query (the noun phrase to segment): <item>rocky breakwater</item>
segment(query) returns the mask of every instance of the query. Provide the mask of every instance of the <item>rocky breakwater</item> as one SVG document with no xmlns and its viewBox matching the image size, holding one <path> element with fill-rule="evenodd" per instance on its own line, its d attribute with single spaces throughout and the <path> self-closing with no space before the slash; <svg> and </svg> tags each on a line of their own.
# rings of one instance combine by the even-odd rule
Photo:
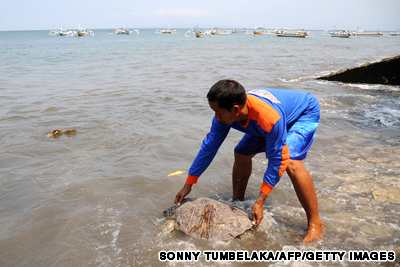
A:
<svg viewBox="0 0 400 267">
<path fill-rule="evenodd" d="M 390 58 L 386 58 L 381 61 L 373 63 L 365 63 L 359 67 L 349 68 L 335 72 L 333 72 L 329 75 L 317 78 L 319 80 L 338 81 L 346 83 L 364 83 L 375 84 L 396 85 L 400 85 L 400 55 Z"/>
</svg>

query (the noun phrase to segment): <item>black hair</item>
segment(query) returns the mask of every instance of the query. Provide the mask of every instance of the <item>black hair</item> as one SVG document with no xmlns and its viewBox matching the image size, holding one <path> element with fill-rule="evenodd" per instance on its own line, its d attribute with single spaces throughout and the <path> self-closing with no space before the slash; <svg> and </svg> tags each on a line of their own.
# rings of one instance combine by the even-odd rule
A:
<svg viewBox="0 0 400 267">
<path fill-rule="evenodd" d="M 230 111 L 234 105 L 244 105 L 247 99 L 246 92 L 244 88 L 241 84 L 236 81 L 227 79 L 225 80 L 221 80 L 214 84 L 210 89 L 207 96 L 209 102 L 213 102 L 217 101 L 220 108 L 226 109 Z"/>
</svg>

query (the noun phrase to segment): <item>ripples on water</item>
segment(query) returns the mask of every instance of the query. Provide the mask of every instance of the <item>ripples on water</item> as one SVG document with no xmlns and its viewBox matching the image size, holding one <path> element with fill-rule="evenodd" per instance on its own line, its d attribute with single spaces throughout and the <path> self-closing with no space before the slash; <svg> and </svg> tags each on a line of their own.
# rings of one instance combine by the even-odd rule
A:
<svg viewBox="0 0 400 267">
<path fill-rule="evenodd" d="M 271 36 L 232 35 L 209 38 L 185 38 L 180 35 L 156 35 L 153 30 L 143 30 L 139 36 L 109 36 L 105 30 L 98 30 L 93 37 L 71 38 L 48 36 L 47 32 L 1 32 L 0 103 L 1 172 L 0 187 L 1 212 L 0 227 L 1 266 L 119 266 L 158 265 L 159 250 L 280 250 L 284 249 L 357 250 L 394 250 L 399 253 L 399 205 L 400 89 L 396 87 L 317 82 L 311 79 L 322 74 L 400 54 L 398 37 L 339 39 L 318 35 L 309 39 L 282 39 Z M 209 89 L 218 79 L 235 78 L 247 88 L 271 87 L 312 92 L 319 100 L 322 112 L 317 138 L 305 164 L 313 177 L 319 198 L 320 214 L 327 229 L 324 240 L 311 247 L 302 247 L 300 243 L 306 231 L 306 218 L 286 173 L 268 198 L 265 208 L 268 213 L 261 226 L 248 237 L 228 242 L 210 242 L 189 237 L 177 231 L 167 236 L 159 235 L 163 224 L 162 210 L 172 203 L 175 195 L 183 185 L 186 176 L 166 177 L 169 173 L 179 170 L 187 171 L 209 129 L 213 114 L 204 98 Z M 233 159 L 233 148 L 242 135 L 232 130 L 212 164 L 193 189 L 192 196 L 212 196 L 228 202 L 231 196 L 230 178 Z M 259 192 L 260 184 L 267 162 L 262 154 L 254 159 L 253 173 L 242 208 L 250 210 Z M 77 129 L 76 135 L 47 138 L 46 134 L 55 129 Z M 351 266 L 348 262 L 337 265 Z"/>
</svg>

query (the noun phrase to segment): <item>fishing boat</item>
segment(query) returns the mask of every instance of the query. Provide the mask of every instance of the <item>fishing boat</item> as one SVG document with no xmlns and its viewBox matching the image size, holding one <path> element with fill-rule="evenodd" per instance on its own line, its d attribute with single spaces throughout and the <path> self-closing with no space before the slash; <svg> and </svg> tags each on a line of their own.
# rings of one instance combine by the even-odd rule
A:
<svg viewBox="0 0 400 267">
<path fill-rule="evenodd" d="M 304 38 L 309 36 L 309 33 L 307 32 L 303 29 L 299 30 L 287 29 L 283 29 L 279 30 L 275 30 L 275 35 L 278 37 L 291 37 Z"/>
<path fill-rule="evenodd" d="M 208 35 L 206 36 L 212 37 L 211 31 L 203 31 L 197 24 L 196 27 L 194 29 L 195 36 L 199 38 L 205 36 L 203 35 Z"/>
<path fill-rule="evenodd" d="M 213 35 L 222 35 L 231 34 L 231 31 L 227 30 L 223 30 L 222 28 L 217 27 L 213 27 L 210 32 Z"/>
<path fill-rule="evenodd" d="M 74 34 L 74 32 L 72 31 L 67 31 L 63 24 L 59 24 L 62 26 L 60 26 L 60 30 L 51 30 L 49 33 L 49 35 L 66 36 L 73 36 Z"/>
<path fill-rule="evenodd" d="M 381 32 L 368 33 L 362 32 L 354 32 L 350 35 L 352 36 L 361 37 L 379 37 L 383 35 L 383 33 Z"/>
<path fill-rule="evenodd" d="M 113 35 L 115 34 L 116 35 L 126 35 L 135 34 L 133 33 L 139 34 L 139 31 L 137 30 L 131 30 L 125 29 L 124 24 L 122 27 L 118 27 L 114 30 L 111 30 L 107 33 Z"/>
<path fill-rule="evenodd" d="M 249 34 L 254 35 L 254 31 L 252 30 L 246 30 L 242 33 L 244 34 L 249 35 L 251 35 Z"/>
<path fill-rule="evenodd" d="M 391 32 L 390 35 L 393 36 L 400 36 L 400 31 L 396 31 L 398 32 Z"/>
<path fill-rule="evenodd" d="M 177 31 L 175 30 L 171 30 L 169 26 L 167 29 L 160 29 L 162 30 L 157 29 L 155 33 L 160 34 L 177 34 Z"/>
<path fill-rule="evenodd" d="M 269 35 L 273 33 L 271 32 L 273 31 L 267 30 L 266 29 L 262 27 L 259 27 L 253 31 L 253 34 L 259 35 L 263 35 L 265 34 Z"/>
<path fill-rule="evenodd" d="M 199 38 L 199 37 L 203 37 L 205 35 L 212 36 L 210 32 L 211 31 L 203 31 L 197 24 L 195 27 L 187 31 L 184 35 L 184 37 L 190 37 L 195 36 Z"/>
<path fill-rule="evenodd" d="M 77 35 L 81 37 L 84 36 L 85 36 L 86 32 L 84 28 L 81 28 L 80 23 L 79 21 L 79 30 L 77 31 Z"/>
<path fill-rule="evenodd" d="M 197 25 L 196 25 L 194 29 L 194 33 L 196 37 L 199 37 L 197 38 L 201 37 L 205 34 L 203 30 Z"/>
<path fill-rule="evenodd" d="M 339 30 L 335 32 L 329 32 L 330 36 L 332 37 L 347 38 L 348 38 L 352 35 L 346 30 Z"/>
<path fill-rule="evenodd" d="M 369 33 L 362 31 L 364 30 L 359 30 L 359 27 L 357 27 L 357 31 L 352 33 L 351 32 L 351 36 L 362 37 L 378 37 L 383 36 L 383 33 L 379 31 L 379 29 L 375 32 Z"/>
<path fill-rule="evenodd" d="M 331 32 L 331 30 L 326 30 L 321 34 L 324 35 L 334 37 L 344 38 L 348 38 L 352 35 L 351 34 L 348 30 L 344 30 L 340 29 L 338 30 L 336 29 L 336 25 L 332 25 L 334 26 L 334 28 Z"/>
</svg>

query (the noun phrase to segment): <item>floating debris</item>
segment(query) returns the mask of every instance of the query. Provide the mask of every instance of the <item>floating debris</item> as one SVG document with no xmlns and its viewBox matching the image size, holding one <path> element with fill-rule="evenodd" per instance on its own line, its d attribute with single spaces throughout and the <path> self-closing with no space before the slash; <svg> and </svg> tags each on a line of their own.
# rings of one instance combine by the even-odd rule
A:
<svg viewBox="0 0 400 267">
<path fill-rule="evenodd" d="M 168 174 L 168 177 L 178 175 L 186 173 L 183 171 L 178 171 Z"/>
</svg>

